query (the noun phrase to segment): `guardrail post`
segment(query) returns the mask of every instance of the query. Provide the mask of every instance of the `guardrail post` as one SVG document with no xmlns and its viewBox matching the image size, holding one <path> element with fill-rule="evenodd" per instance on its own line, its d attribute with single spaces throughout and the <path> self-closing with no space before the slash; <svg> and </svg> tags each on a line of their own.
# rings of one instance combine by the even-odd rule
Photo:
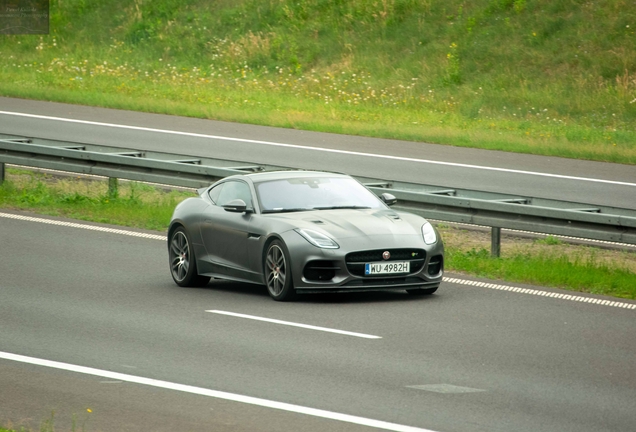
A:
<svg viewBox="0 0 636 432">
<path fill-rule="evenodd" d="M 501 249 L 501 227 L 491 227 L 491 257 L 499 257 Z"/>
<path fill-rule="evenodd" d="M 108 198 L 110 199 L 114 199 L 118 198 L 118 180 L 117 178 L 109 177 L 108 182 Z"/>
<path fill-rule="evenodd" d="M 0 185 L 4 182 L 5 176 L 5 163 L 0 163 Z"/>
</svg>

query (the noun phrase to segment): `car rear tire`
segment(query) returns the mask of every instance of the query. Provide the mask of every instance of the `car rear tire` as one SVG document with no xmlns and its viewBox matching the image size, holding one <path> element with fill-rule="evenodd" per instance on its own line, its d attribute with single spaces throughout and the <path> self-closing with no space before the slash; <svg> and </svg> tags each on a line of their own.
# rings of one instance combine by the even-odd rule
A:
<svg viewBox="0 0 636 432">
<path fill-rule="evenodd" d="M 276 301 L 288 301 L 296 298 L 296 292 L 293 286 L 290 263 L 285 247 L 281 241 L 275 239 L 268 247 L 264 260 L 264 271 L 265 281 L 269 295 Z"/>
<path fill-rule="evenodd" d="M 210 277 L 198 275 L 196 265 L 196 261 L 193 249 L 190 242 L 188 235 L 183 227 L 179 227 L 171 235 L 169 247 L 169 259 L 171 275 L 176 284 L 183 287 L 198 287 L 205 286 L 210 281 Z"/>
<path fill-rule="evenodd" d="M 433 287 L 435 288 L 415 289 L 406 289 L 407 293 L 411 295 L 418 296 L 430 295 L 436 292 L 438 288 L 439 287 Z"/>
</svg>

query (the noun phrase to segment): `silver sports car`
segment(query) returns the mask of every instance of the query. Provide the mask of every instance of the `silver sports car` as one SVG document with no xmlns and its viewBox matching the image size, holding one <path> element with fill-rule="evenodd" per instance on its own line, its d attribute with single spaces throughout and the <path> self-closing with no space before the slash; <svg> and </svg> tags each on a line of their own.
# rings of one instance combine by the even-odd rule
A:
<svg viewBox="0 0 636 432">
<path fill-rule="evenodd" d="M 199 196 L 186 199 L 176 207 L 169 227 L 168 238 L 169 264 L 173 279 L 179 286 L 201 286 L 207 284 L 211 277 L 265 285 L 271 297 L 279 301 L 291 300 L 298 293 L 338 292 L 403 289 L 412 294 L 433 294 L 442 281 L 444 248 L 438 232 L 427 220 L 417 215 L 389 209 L 397 200 L 387 192 L 378 197 L 356 180 L 345 175 L 320 172 L 284 171 L 231 176 L 198 191 Z"/>
</svg>

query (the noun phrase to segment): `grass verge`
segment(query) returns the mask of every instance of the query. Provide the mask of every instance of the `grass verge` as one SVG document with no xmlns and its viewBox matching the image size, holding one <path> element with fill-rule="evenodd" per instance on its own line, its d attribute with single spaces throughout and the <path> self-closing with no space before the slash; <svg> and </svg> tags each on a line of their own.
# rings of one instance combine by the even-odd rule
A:
<svg viewBox="0 0 636 432">
<path fill-rule="evenodd" d="M 633 299 L 635 298 L 636 274 L 624 267 L 604 263 L 597 256 L 599 252 L 590 248 L 586 250 L 582 249 L 573 255 L 565 254 L 556 250 L 545 254 L 535 254 L 531 252 L 521 253 L 510 256 L 504 256 L 496 259 L 490 258 L 490 251 L 483 249 L 460 250 L 456 248 L 448 248 L 447 259 L 451 268 L 470 274 L 495 279 L 522 282 L 527 282 L 539 285 L 565 288 L 570 290 Z"/>
<path fill-rule="evenodd" d="M 63 430 L 70 430 L 70 432 L 85 432 L 87 428 L 87 422 L 89 421 L 89 417 L 91 412 L 93 411 L 88 407 L 83 415 L 72 414 L 70 420 L 70 429 L 62 427 Z M 0 432 L 34 432 L 34 428 L 30 427 L 28 419 L 24 419 L 24 422 L 27 426 L 21 424 L 16 426 L 10 421 L 6 421 L 6 429 L 0 426 Z M 55 432 L 56 420 L 56 412 L 52 411 L 49 417 L 41 422 L 38 431 L 41 432 Z"/>
<path fill-rule="evenodd" d="M 636 8 L 625 7 L 625 1 L 574 2 L 570 0 L 448 0 L 441 2 L 406 0 L 367 1 L 273 0 L 181 0 L 93 0 L 88 8 L 86 0 L 50 0 L 51 33 L 47 35 L 4 35 L 0 40 L 0 95 L 321 131 L 383 137 L 507 151 L 636 164 Z"/>
<path fill-rule="evenodd" d="M 444 240 L 446 249 L 446 270 L 487 278 L 540 285 L 631 299 L 636 299 L 636 251 L 606 250 L 594 247 L 567 244 L 553 237 L 536 240 L 504 237 L 502 241 L 502 258 L 491 258 L 488 250 L 489 234 L 455 228 L 440 223 L 438 227 Z M 166 230 L 173 210 L 177 203 L 189 196 L 193 196 L 193 192 L 169 191 L 136 182 L 121 183 L 118 197 L 108 196 L 107 180 L 88 180 L 71 177 L 62 178 L 28 170 L 8 168 L 5 182 L 0 188 L 0 208 L 26 210 L 48 215 L 162 231 Z"/>
<path fill-rule="evenodd" d="M 26 170 L 7 169 L 7 180 L 0 188 L 0 207 L 33 211 L 44 215 L 59 216 L 82 220 L 153 230 L 165 230 L 176 204 L 194 193 L 179 191 L 164 191 L 143 183 L 131 182 L 121 182 L 117 196 L 109 195 L 107 181 L 81 179 L 74 177 L 58 177 Z"/>
</svg>

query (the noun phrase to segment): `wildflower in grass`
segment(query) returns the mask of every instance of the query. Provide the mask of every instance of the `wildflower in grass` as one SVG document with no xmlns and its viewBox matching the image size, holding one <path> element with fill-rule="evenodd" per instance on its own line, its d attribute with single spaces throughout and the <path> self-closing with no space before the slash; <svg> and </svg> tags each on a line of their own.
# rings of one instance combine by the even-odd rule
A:
<svg viewBox="0 0 636 432">
<path fill-rule="evenodd" d="M 458 49 L 458 45 L 453 42 L 450 46 L 450 52 L 447 53 L 447 67 L 446 78 L 445 80 L 447 84 L 457 84 L 461 83 L 460 67 L 460 63 Z"/>
</svg>

